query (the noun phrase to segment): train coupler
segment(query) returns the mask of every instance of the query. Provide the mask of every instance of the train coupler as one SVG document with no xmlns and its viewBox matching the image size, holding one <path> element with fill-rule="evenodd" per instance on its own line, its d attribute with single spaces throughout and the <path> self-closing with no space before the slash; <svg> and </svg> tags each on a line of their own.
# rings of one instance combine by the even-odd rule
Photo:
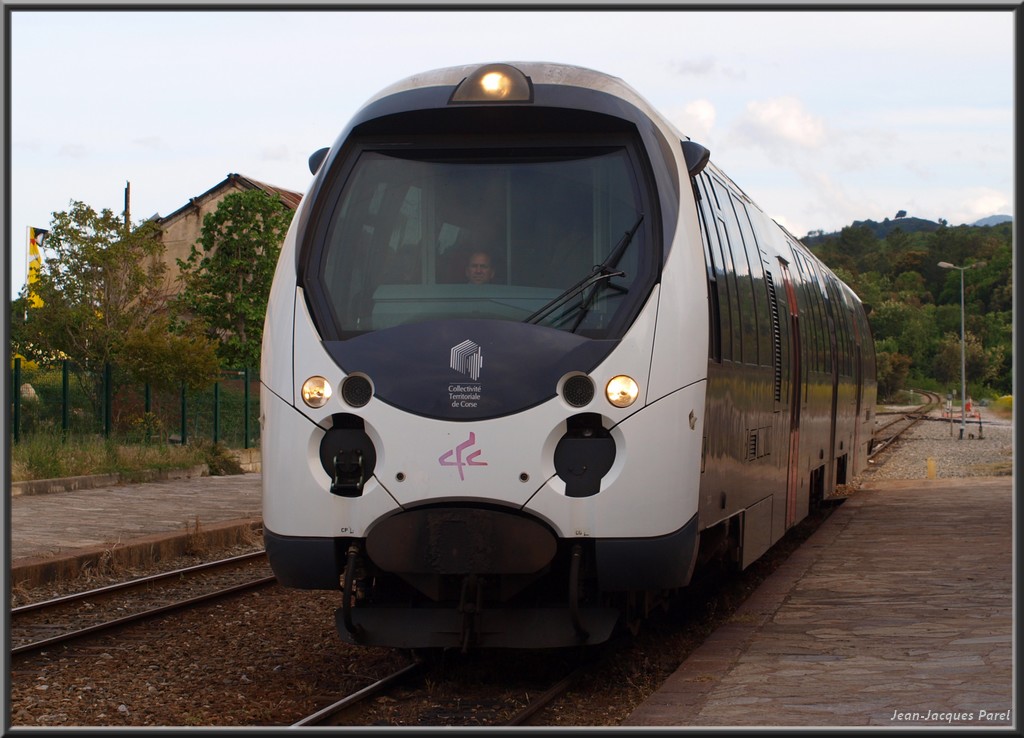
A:
<svg viewBox="0 0 1024 738">
<path fill-rule="evenodd" d="M 361 496 L 365 479 L 364 460 L 362 450 L 346 450 L 342 449 L 337 452 L 333 458 L 334 472 L 330 489 L 330 493 L 344 497 L 357 497 Z"/>
</svg>

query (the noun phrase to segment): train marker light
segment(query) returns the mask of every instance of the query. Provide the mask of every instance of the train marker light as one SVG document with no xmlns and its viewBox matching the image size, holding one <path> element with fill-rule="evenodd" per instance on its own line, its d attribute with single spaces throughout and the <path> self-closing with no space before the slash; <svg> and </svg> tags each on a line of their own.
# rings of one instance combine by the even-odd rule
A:
<svg viewBox="0 0 1024 738">
<path fill-rule="evenodd" d="M 514 102 L 531 102 L 533 94 L 531 80 L 517 68 L 506 64 L 492 64 L 480 68 L 464 79 L 457 87 L 451 98 L 449 103 Z"/>
<path fill-rule="evenodd" d="M 301 390 L 301 395 L 303 400 L 306 405 L 312 408 L 319 408 L 324 406 L 330 398 L 332 394 L 332 389 L 330 384 L 324 377 L 318 376 L 312 376 L 303 383 Z"/>
<path fill-rule="evenodd" d="M 616 407 L 623 408 L 630 406 L 637 399 L 639 392 L 638 384 L 631 377 L 624 375 L 618 375 L 610 380 L 606 386 L 606 396 L 609 402 Z"/>
</svg>

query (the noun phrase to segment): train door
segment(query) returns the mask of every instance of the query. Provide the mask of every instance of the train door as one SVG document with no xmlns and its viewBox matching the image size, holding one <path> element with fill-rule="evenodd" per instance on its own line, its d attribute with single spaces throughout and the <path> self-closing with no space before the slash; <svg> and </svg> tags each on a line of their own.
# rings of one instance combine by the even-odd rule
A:
<svg viewBox="0 0 1024 738">
<path fill-rule="evenodd" d="M 837 307 L 832 299 L 826 296 L 826 305 L 827 323 L 829 335 L 829 349 L 831 356 L 831 406 L 830 419 L 829 450 L 827 460 L 827 475 L 824 496 L 828 496 L 834 490 L 836 475 L 836 445 L 838 416 L 839 382 L 838 320 L 835 311 Z"/>
<path fill-rule="evenodd" d="M 828 385 L 822 384 L 829 388 L 828 413 L 828 445 L 823 467 L 824 478 L 816 493 L 821 495 L 819 499 L 825 499 L 834 492 L 836 476 L 836 456 L 837 416 L 839 393 L 839 383 L 838 318 L 835 314 L 837 307 L 828 290 L 824 275 L 814 260 L 808 259 L 807 262 L 814 285 L 814 290 L 822 308 L 821 326 L 824 330 L 824 346 L 825 372 L 828 376 Z"/>
<path fill-rule="evenodd" d="M 788 305 L 790 329 L 790 364 L 791 378 L 789 384 L 789 414 L 790 418 L 788 462 L 787 466 L 786 519 L 786 529 L 792 527 L 797 519 L 797 507 L 799 488 L 799 442 L 801 399 L 803 379 L 800 339 L 799 310 L 795 291 L 787 262 L 783 258 L 778 258 Z"/>
<path fill-rule="evenodd" d="M 861 459 L 861 420 L 864 401 L 864 363 L 862 346 L 865 339 L 861 332 L 861 325 L 853 311 L 853 305 L 848 296 L 846 296 L 847 301 L 851 303 L 851 318 L 854 346 L 854 362 L 853 369 L 856 392 L 855 407 L 854 438 L 854 445 L 851 455 L 851 465 L 850 469 L 851 475 L 857 473 L 866 463 L 866 459 Z"/>
</svg>

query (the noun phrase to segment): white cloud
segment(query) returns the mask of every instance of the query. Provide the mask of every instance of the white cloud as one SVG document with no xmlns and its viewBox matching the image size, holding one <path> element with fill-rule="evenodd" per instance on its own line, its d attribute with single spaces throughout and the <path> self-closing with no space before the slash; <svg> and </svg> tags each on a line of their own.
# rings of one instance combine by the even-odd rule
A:
<svg viewBox="0 0 1024 738">
<path fill-rule="evenodd" d="M 87 157 L 91 151 L 86 145 L 78 143 L 67 143 L 60 146 L 58 150 L 58 156 L 67 158 L 78 159 Z"/>
<path fill-rule="evenodd" d="M 935 220 L 943 217 L 952 225 L 969 224 L 988 216 L 996 214 L 1014 215 L 1012 193 L 983 187 L 965 187 L 961 188 L 938 188 L 929 195 L 927 206 L 933 209 L 932 214 L 920 216 Z"/>
<path fill-rule="evenodd" d="M 736 125 L 736 131 L 756 144 L 771 146 L 782 143 L 803 148 L 820 148 L 825 141 L 826 131 L 823 119 L 807 111 L 803 103 L 795 97 L 788 96 L 762 101 L 753 101 L 748 103 L 745 111 Z"/>
<path fill-rule="evenodd" d="M 162 137 L 155 135 L 150 136 L 144 136 L 133 139 L 132 143 L 140 147 L 157 151 L 161 150 L 163 147 Z"/>
<path fill-rule="evenodd" d="M 264 147 L 261 152 L 261 159 L 265 161 L 284 161 L 288 160 L 290 154 L 287 146 L 283 144 L 277 144 L 275 145 L 269 145 Z"/>
<path fill-rule="evenodd" d="M 1013 206 L 1009 197 L 1009 193 L 983 189 L 972 189 L 965 192 L 964 210 L 971 218 L 970 222 L 994 214 L 1007 214 L 1013 212 Z"/>
<path fill-rule="evenodd" d="M 867 117 L 871 125 L 889 128 L 938 128 L 952 130 L 960 130 L 978 128 L 1010 127 L 1013 123 L 1013 109 L 1006 107 L 931 106 L 927 107 L 905 108 L 880 111 Z"/>
<path fill-rule="evenodd" d="M 667 116 L 671 121 L 683 134 L 700 143 L 710 147 L 717 115 L 714 104 L 704 99 L 694 100 L 679 108 L 668 112 Z"/>
<path fill-rule="evenodd" d="M 671 71 L 680 76 L 706 77 L 711 78 L 722 77 L 734 80 L 746 80 L 746 74 L 744 70 L 722 65 L 714 58 L 710 56 L 698 58 L 673 61 L 670 65 Z"/>
</svg>

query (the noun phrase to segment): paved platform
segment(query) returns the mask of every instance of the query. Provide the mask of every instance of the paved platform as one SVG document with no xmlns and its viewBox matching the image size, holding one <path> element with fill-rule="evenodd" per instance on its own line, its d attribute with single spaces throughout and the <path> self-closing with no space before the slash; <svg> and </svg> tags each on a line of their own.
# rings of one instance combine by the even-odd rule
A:
<svg viewBox="0 0 1024 738">
<path fill-rule="evenodd" d="M 715 631 L 623 725 L 633 726 L 852 727 L 927 728 L 981 726 L 1007 728 L 1017 725 L 1013 686 L 1013 601 L 1012 478 L 1006 477 L 870 482 L 848 499 L 736 612 L 729 623 Z"/>
<path fill-rule="evenodd" d="M 248 473 L 239 475 L 198 477 L 136 484 L 113 484 L 88 489 L 12 496 L 9 506 L 10 543 L 8 548 L 10 585 L 37 584 L 48 579 L 77 575 L 84 567 L 115 561 L 124 566 L 143 565 L 155 559 L 173 556 L 210 545 L 230 545 L 261 528 L 261 473 Z"/>
</svg>

